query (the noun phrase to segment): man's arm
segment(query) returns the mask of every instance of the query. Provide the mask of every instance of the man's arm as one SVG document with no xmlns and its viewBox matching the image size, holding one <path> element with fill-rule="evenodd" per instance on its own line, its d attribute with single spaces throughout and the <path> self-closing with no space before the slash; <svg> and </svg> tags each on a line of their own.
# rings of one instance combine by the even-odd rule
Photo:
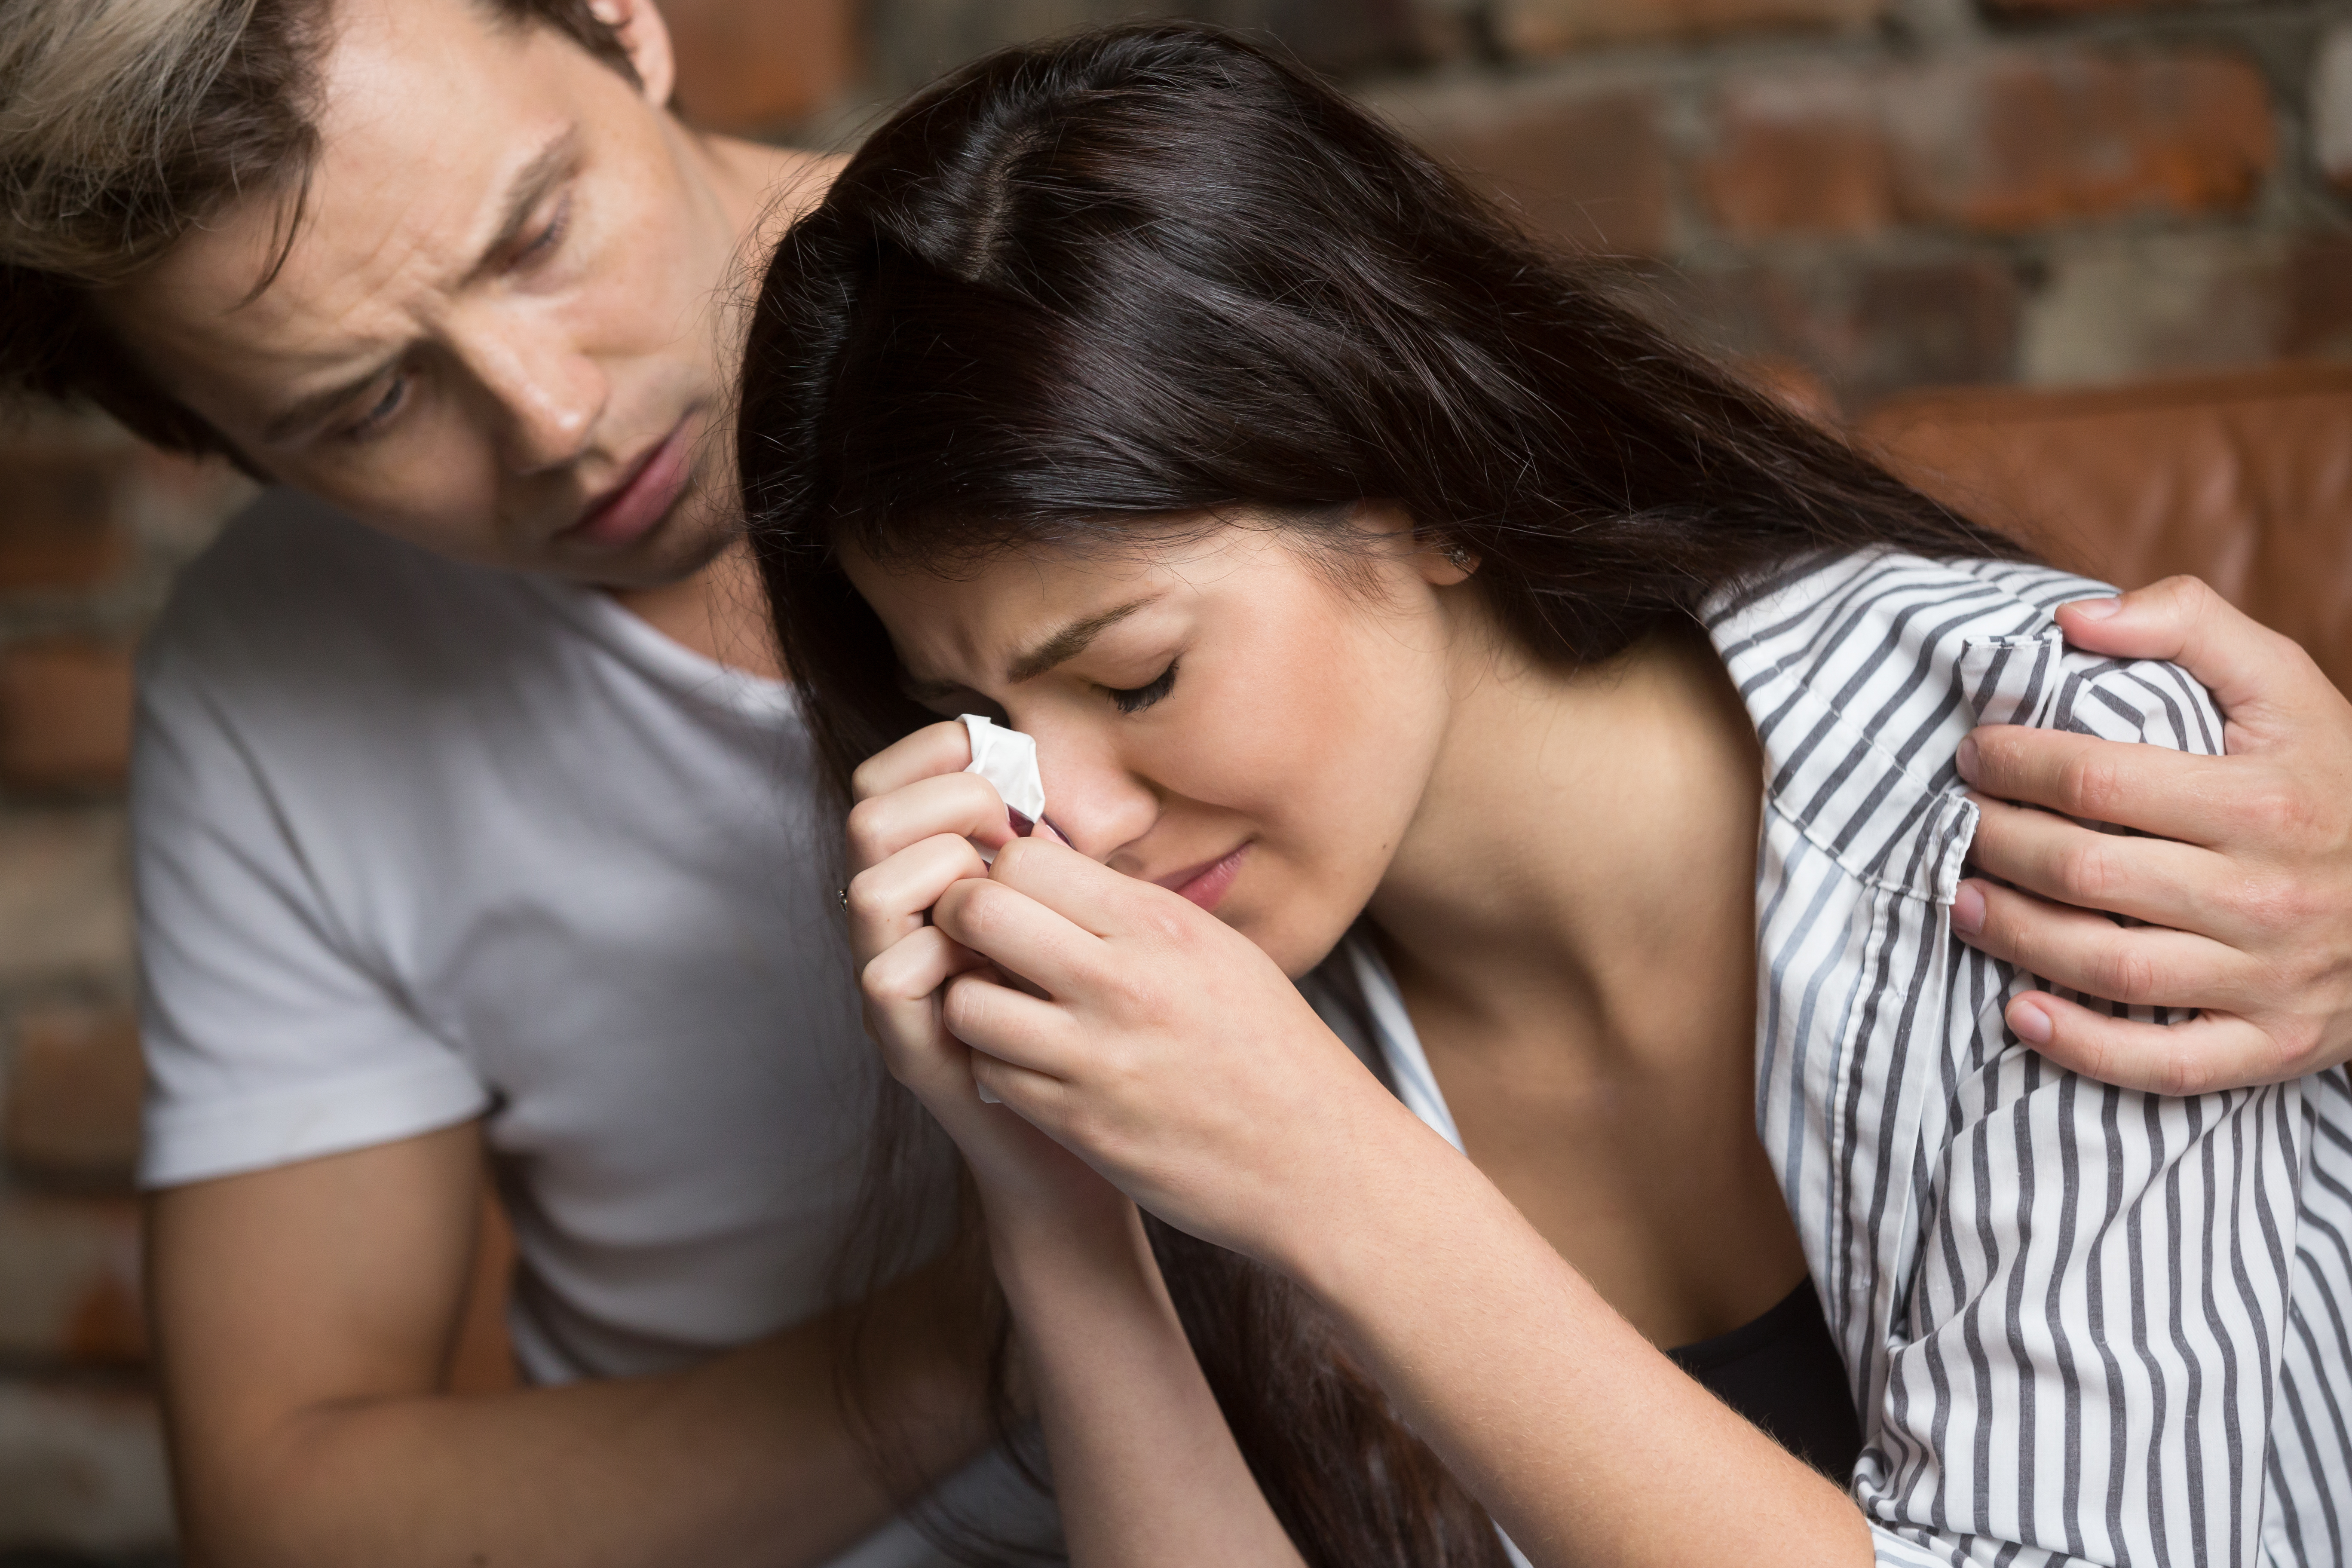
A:
<svg viewBox="0 0 2352 1568">
<path fill-rule="evenodd" d="M 380 1147 L 166 1190 L 151 1200 L 150 1292 L 188 1557 L 193 1568 L 474 1568 L 778 1567 L 822 1563 L 880 1524 L 892 1510 L 835 1401 L 832 1324 L 817 1320 L 680 1373 L 460 1398 L 440 1392 L 462 1309 L 481 1195 L 479 1133 L 472 1123 Z M 907 1458 L 935 1477 L 977 1452 L 983 1440 L 974 1311 L 956 1312 L 957 1294 L 927 1270 L 891 1287 L 874 1306 L 875 1408 L 908 1429 Z"/>
<path fill-rule="evenodd" d="M 1984 811 L 1971 858 L 1991 879 L 1963 882 L 1953 921 L 1963 940 L 2063 987 L 2120 1002 L 2202 1010 L 2199 1019 L 2170 1027 L 2112 1018 L 2040 991 L 2020 994 L 2007 1008 L 2011 1029 L 2066 1068 L 2127 1087 L 2179 1095 L 2293 1078 L 2352 1059 L 2352 709 L 2298 645 L 2251 621 L 2198 580 L 2177 576 L 2115 600 L 2085 600 L 2058 612 L 2069 643 L 2092 652 L 2178 662 L 2212 690 L 2227 720 L 2226 757 L 2208 758 L 2070 734 L 2003 726 L 1977 730 L 1959 760 Z M 2091 831 L 2068 817 L 2129 826 L 2154 837 L 2133 837 Z M 2129 916 L 2147 925 L 2123 928 L 2095 910 Z"/>
</svg>

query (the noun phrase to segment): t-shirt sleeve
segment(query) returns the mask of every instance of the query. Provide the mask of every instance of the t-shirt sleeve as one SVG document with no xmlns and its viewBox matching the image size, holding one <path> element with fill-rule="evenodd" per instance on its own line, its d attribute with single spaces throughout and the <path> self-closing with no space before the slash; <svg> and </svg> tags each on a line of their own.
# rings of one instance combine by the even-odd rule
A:
<svg viewBox="0 0 2352 1568">
<path fill-rule="evenodd" d="M 141 1183 L 161 1188 L 387 1142 L 454 1125 L 483 1112 L 491 1097 L 466 1063 L 404 1006 L 382 969 L 366 963 L 333 912 L 289 824 L 270 760 L 167 630 L 143 657 L 131 804 L 143 990 L 142 1037 L 150 1071 Z"/>
<path fill-rule="evenodd" d="M 1857 1489 L 1884 1565 L 2114 1563 L 2252 1563 L 2260 1554 L 2260 1526 L 2305 1170 L 2307 1079 L 2180 1099 L 2129 1092 L 2061 1071 L 2006 1030 L 2001 1007 L 2035 978 L 1953 944 L 1951 983 L 1975 1030 L 1948 1063 L 1907 1308 L 1893 1329 L 1889 1371 Z M 1962 685 L 1978 717 L 2216 754 L 2223 725 L 2207 692 L 2175 666 L 2098 659 L 2068 650 L 2054 632 L 1973 645 L 1960 661 Z"/>
</svg>

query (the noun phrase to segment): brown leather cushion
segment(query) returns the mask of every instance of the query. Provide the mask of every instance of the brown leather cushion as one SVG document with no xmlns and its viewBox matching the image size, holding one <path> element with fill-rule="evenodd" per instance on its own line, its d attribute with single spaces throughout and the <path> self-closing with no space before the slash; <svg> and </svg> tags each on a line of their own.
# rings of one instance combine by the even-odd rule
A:
<svg viewBox="0 0 2352 1568">
<path fill-rule="evenodd" d="M 2352 367 L 2293 366 L 2105 390 L 1953 389 L 1903 395 L 1860 419 L 1857 437 L 1920 489 L 2021 540 L 2061 565 L 2130 588 L 2179 572 L 2198 574 L 2250 614 L 2303 643 L 2339 688 L 2352 689 Z"/>
</svg>

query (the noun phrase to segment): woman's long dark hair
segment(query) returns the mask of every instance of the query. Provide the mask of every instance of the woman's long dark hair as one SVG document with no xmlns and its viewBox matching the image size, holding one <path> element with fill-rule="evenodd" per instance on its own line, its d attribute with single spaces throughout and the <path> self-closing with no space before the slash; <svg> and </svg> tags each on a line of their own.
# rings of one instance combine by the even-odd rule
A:
<svg viewBox="0 0 2352 1568">
<path fill-rule="evenodd" d="M 1724 588 L 1812 552 L 1885 545 L 1942 557 L 2013 552 L 1633 314 L 1364 110 L 1270 49 L 1213 29 L 1173 24 L 1119 28 L 990 57 L 926 91 L 872 135 L 817 207 L 790 228 L 764 278 L 748 344 L 737 446 L 751 531 L 772 597 L 780 638 L 831 787 L 845 803 L 855 766 L 932 716 L 905 697 L 887 634 L 837 565 L 837 545 L 950 571 L 992 550 L 1111 540 L 1129 523 L 1237 506 L 1273 510 L 1345 542 L 1349 502 L 1397 501 L 1433 542 L 1466 547 L 1492 613 L 1531 653 L 1553 662 L 1605 659 Z M 1482 1510 L 1395 1416 L 1301 1292 L 1249 1262 L 1157 1226 L 1153 1240 L 1187 1331 L 1251 1468 L 1307 1560 L 1318 1568 L 1486 1568 L 1503 1560 Z"/>
</svg>

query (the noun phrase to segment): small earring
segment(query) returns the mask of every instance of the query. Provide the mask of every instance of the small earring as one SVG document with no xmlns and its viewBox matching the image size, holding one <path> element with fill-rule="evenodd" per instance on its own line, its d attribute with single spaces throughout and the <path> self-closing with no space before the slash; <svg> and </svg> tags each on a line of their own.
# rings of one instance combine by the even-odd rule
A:
<svg viewBox="0 0 2352 1568">
<path fill-rule="evenodd" d="M 1443 546 L 1442 552 L 1445 560 L 1453 566 L 1466 573 L 1472 570 L 1475 564 L 1475 559 L 1467 547 L 1458 542 L 1448 542 Z"/>
</svg>

